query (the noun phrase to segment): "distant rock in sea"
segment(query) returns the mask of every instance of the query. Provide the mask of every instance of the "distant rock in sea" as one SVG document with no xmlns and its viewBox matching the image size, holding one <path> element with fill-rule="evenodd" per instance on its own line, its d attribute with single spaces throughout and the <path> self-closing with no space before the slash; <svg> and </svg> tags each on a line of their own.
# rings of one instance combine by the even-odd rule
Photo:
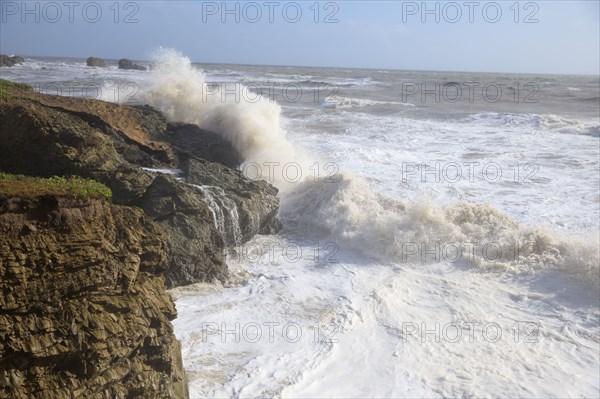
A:
<svg viewBox="0 0 600 399">
<path fill-rule="evenodd" d="M 11 67 L 15 65 L 24 63 L 25 61 L 24 57 L 18 56 L 12 56 L 12 57 L 5 55 L 0 55 L 0 66 L 3 67 Z"/>
<path fill-rule="evenodd" d="M 100 58 L 93 57 L 89 57 L 87 60 L 87 66 L 94 67 L 106 67 L 106 64 L 104 60 Z"/>
<path fill-rule="evenodd" d="M 119 65 L 119 69 L 132 70 L 144 70 L 144 72 L 147 68 L 146 67 L 135 64 L 131 60 L 127 59 L 120 59 L 118 65 Z"/>
</svg>

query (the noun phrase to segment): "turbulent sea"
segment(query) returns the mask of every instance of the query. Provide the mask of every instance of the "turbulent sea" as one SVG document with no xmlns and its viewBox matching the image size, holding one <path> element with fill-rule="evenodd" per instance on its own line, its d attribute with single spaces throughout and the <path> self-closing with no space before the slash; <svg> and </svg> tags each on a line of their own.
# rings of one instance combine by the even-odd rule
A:
<svg viewBox="0 0 600 399">
<path fill-rule="evenodd" d="M 179 315 L 173 324 L 180 339 L 192 397 L 598 397 L 600 393 L 599 223 L 600 217 L 600 80 L 598 76 L 523 75 L 492 73 L 425 72 L 194 64 L 173 50 L 159 50 L 149 71 L 121 71 L 116 66 L 89 69 L 81 59 L 33 58 L 19 66 L 2 69 L 2 78 L 31 84 L 41 92 L 132 103 L 150 103 L 172 120 L 199 124 L 228 138 L 246 159 L 240 167 L 248 177 L 269 180 L 280 189 L 282 231 L 276 236 L 259 236 L 227 255 L 233 281 L 225 286 L 198 284 L 173 290 Z"/>
</svg>

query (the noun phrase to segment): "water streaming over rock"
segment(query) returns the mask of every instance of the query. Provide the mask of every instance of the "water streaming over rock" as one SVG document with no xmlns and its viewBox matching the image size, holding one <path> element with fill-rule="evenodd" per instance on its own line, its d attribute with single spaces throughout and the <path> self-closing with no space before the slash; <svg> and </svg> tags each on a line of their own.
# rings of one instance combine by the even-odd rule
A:
<svg viewBox="0 0 600 399">
<path fill-rule="evenodd" d="M 192 185 L 201 191 L 204 195 L 205 202 L 213 216 L 215 226 L 223 238 L 226 244 L 237 247 L 242 244 L 242 234 L 240 226 L 240 220 L 237 205 L 227 194 L 222 188 L 214 186 L 198 185 Z"/>
</svg>

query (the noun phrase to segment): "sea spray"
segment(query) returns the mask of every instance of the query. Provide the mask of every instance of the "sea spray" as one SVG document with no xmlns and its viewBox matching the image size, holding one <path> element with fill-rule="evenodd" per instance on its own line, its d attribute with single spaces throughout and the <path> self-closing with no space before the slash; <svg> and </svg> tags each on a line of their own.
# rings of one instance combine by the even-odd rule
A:
<svg viewBox="0 0 600 399">
<path fill-rule="evenodd" d="M 287 224 L 287 228 L 295 234 L 314 237 L 323 236 L 334 237 L 343 246 L 357 250 L 379 261 L 398 263 L 421 263 L 460 262 L 470 264 L 483 271 L 500 271 L 533 272 L 544 269 L 557 268 L 589 283 L 597 290 L 598 274 L 598 245 L 593 239 L 569 238 L 543 228 L 523 225 L 488 204 L 474 204 L 463 201 L 444 206 L 438 206 L 431 201 L 407 202 L 392 199 L 372 191 L 364 181 L 341 173 L 337 183 L 318 182 L 305 182 L 294 191 L 283 194 L 281 217 Z"/>
<path fill-rule="evenodd" d="M 388 198 L 372 191 L 365 181 L 342 172 L 333 179 L 309 179 L 292 184 L 275 174 L 269 181 L 281 189 L 282 202 L 280 214 L 287 232 L 308 236 L 326 235 L 373 258 L 387 262 L 427 262 L 443 260 L 463 260 L 481 270 L 499 270 L 530 271 L 553 267 L 564 270 L 596 286 L 598 269 L 598 243 L 593 240 L 567 239 L 542 229 L 524 226 L 489 205 L 477 205 L 462 201 L 445 207 L 436 206 L 433 202 L 406 203 Z M 262 98 L 251 102 L 239 97 L 232 101 L 220 91 L 209 87 L 203 72 L 193 66 L 188 58 L 171 49 L 159 49 L 154 55 L 154 66 L 148 88 L 143 90 L 143 100 L 163 112 L 169 120 L 191 123 L 215 131 L 231 142 L 247 163 L 256 163 L 260 165 L 284 165 L 294 162 L 304 171 L 309 170 L 310 160 L 301 150 L 292 146 L 281 127 L 281 109 L 279 105 Z M 448 245 L 454 252 L 448 256 Z M 235 230 L 232 234 L 235 242 Z"/>
<path fill-rule="evenodd" d="M 218 133 L 233 144 L 246 162 L 254 162 L 263 165 L 276 162 L 282 164 L 292 159 L 298 159 L 299 155 L 295 153 L 293 146 L 286 140 L 284 131 L 280 126 L 281 106 L 264 98 L 248 99 L 243 96 L 229 96 L 223 92 L 224 88 L 213 89 L 214 83 L 207 82 L 204 73 L 193 66 L 189 59 L 174 50 L 162 48 L 154 52 L 153 59 L 154 65 L 148 86 L 142 92 L 142 100 L 158 109 L 171 121 L 192 123 Z M 242 85 L 238 85 L 237 90 L 241 90 Z"/>
</svg>

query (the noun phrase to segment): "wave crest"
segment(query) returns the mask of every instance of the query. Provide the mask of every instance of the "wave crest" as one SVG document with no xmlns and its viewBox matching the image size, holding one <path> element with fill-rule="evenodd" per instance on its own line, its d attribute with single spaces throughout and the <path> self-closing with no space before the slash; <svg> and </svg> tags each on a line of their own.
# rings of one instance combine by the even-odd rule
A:
<svg viewBox="0 0 600 399">
<path fill-rule="evenodd" d="M 207 83 L 203 72 L 195 68 L 189 59 L 175 50 L 162 48 L 153 53 L 154 67 L 152 71 L 148 88 L 143 91 L 142 100 L 160 111 L 171 121 L 192 123 L 220 134 L 232 143 L 246 161 L 263 162 L 275 162 L 294 158 L 294 149 L 285 138 L 285 133 L 280 127 L 281 109 L 279 105 L 262 98 L 255 102 L 249 102 L 241 96 L 231 97 L 222 92 L 222 88 Z"/>
<path fill-rule="evenodd" d="M 483 270 L 497 271 L 504 270 L 531 272 L 551 268 L 559 269 L 588 282 L 598 283 L 598 244 L 591 239 L 567 239 L 554 232 L 541 228 L 525 226 L 488 204 L 475 204 L 463 201 L 445 206 L 439 206 L 430 201 L 407 203 L 389 198 L 370 190 L 366 182 L 340 173 L 336 182 L 305 182 L 292 192 L 286 194 L 282 203 L 281 216 L 289 228 L 297 233 L 312 235 L 319 234 L 339 240 L 339 244 L 352 248 L 379 261 L 404 263 L 409 262 L 463 261 Z"/>
<path fill-rule="evenodd" d="M 412 262 L 431 259 L 426 256 L 428 250 L 451 246 L 465 254 L 462 259 L 482 270 L 497 270 L 532 271 L 547 268 L 558 268 L 596 285 L 598 280 L 598 243 L 593 240 L 567 239 L 544 229 L 524 226 L 490 205 L 464 202 L 441 207 L 430 201 L 407 203 L 386 197 L 371 190 L 366 182 L 346 174 L 339 174 L 333 178 L 318 182 L 307 181 L 285 187 L 281 181 L 273 182 L 283 189 L 280 214 L 288 231 L 310 236 L 323 235 L 332 238 L 373 258 L 387 262 Z M 263 99 L 257 102 L 237 101 L 223 101 L 222 93 L 209 89 L 203 73 L 192 66 L 190 60 L 174 50 L 161 49 L 155 53 L 155 66 L 151 73 L 150 86 L 143 93 L 143 99 L 166 115 L 169 120 L 190 123 L 215 131 L 231 142 L 247 162 L 297 162 L 308 164 L 299 151 L 286 140 L 285 132 L 281 127 L 281 108 L 276 104 Z M 507 124 L 523 124 L 545 128 L 582 130 L 580 125 L 553 115 L 520 115 L 491 113 L 474 115 L 470 120 Z"/>
</svg>

